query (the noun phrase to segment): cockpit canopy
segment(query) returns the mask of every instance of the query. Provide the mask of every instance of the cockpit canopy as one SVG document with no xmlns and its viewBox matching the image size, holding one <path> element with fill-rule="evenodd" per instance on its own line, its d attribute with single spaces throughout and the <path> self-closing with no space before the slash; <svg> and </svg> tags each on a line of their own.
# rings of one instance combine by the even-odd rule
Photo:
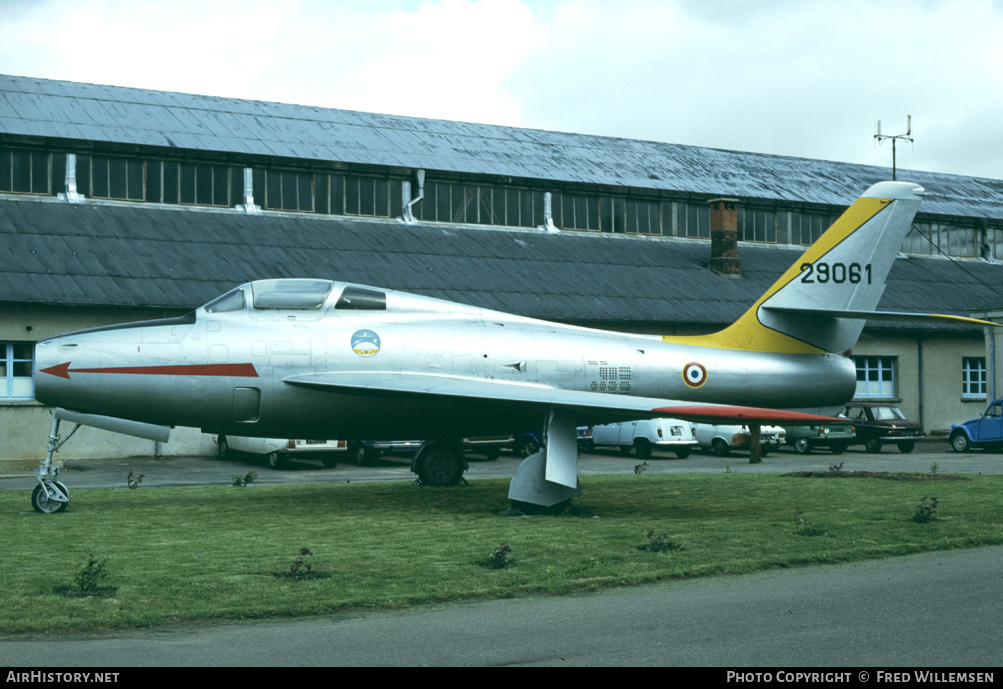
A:
<svg viewBox="0 0 1003 689">
<path fill-rule="evenodd" d="M 220 313 L 245 309 L 250 292 L 250 304 L 254 310 L 317 310 L 323 307 L 334 289 L 341 285 L 332 281 L 316 279 L 272 279 L 252 282 L 234 289 L 206 305 L 205 310 L 209 313 Z M 386 292 L 352 285 L 345 285 L 334 308 L 348 310 L 386 310 Z"/>
</svg>

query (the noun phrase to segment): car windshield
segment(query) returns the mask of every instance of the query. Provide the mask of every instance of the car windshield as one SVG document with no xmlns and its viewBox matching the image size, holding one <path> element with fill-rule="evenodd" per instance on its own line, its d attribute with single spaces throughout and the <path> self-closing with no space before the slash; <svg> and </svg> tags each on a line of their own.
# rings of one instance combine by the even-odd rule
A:
<svg viewBox="0 0 1003 689">
<path fill-rule="evenodd" d="M 903 420 L 906 418 L 897 407 L 888 406 L 886 407 L 873 407 L 872 410 L 873 416 L 875 420 Z"/>
</svg>

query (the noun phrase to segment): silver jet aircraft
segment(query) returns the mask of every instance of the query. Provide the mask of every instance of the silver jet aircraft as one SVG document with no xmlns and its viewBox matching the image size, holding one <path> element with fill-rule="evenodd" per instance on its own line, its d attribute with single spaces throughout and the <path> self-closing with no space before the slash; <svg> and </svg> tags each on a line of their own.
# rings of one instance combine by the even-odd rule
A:
<svg viewBox="0 0 1003 689">
<path fill-rule="evenodd" d="M 49 446 L 32 499 L 37 511 L 54 512 L 65 508 L 70 498 L 50 459 L 59 445 L 59 421 L 66 420 L 164 441 L 172 426 L 191 426 L 212 434 L 329 439 L 428 438 L 411 466 L 424 484 L 449 485 L 459 482 L 466 467 L 460 444 L 462 438 L 543 428 L 545 447 L 522 463 L 511 482 L 509 497 L 520 505 L 552 509 L 578 495 L 576 426 L 660 416 L 715 422 L 810 424 L 826 420 L 855 394 L 855 365 L 848 356 L 867 318 L 936 318 L 873 312 L 924 191 L 912 183 L 884 182 L 872 186 L 735 324 L 714 335 L 686 337 L 632 335 L 552 323 L 397 291 L 321 279 L 260 280 L 241 285 L 183 317 L 83 330 L 42 341 L 36 348 L 36 399 L 57 408 Z"/>
</svg>

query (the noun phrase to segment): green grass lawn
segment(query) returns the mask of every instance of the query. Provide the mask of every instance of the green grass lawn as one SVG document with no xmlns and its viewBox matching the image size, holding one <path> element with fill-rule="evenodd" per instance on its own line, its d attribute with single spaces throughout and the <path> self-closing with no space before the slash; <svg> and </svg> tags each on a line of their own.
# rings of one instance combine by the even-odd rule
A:
<svg viewBox="0 0 1003 689">
<path fill-rule="evenodd" d="M 576 592 L 671 579 L 850 561 L 917 552 L 1003 543 L 1003 476 L 937 477 L 923 481 L 737 474 L 589 476 L 581 478 L 585 494 L 561 516 L 506 517 L 508 480 L 478 480 L 457 488 L 413 487 L 404 482 L 330 485 L 77 490 L 66 513 L 36 515 L 25 490 L 0 492 L 0 633 L 13 634 L 137 627 L 176 622 L 305 616 L 355 610 L 392 609 L 420 603 Z M 72 595 L 90 555 L 106 566 L 96 595 Z M 286 575 L 304 546 L 316 578 L 301 580 Z M 913 521 L 922 497 L 938 497 L 935 519 L 924 524 Z M 511 548 L 504 568 L 487 568 L 488 556 L 503 543 Z M 672 546 L 661 553 L 640 548 L 655 540 Z"/>
</svg>

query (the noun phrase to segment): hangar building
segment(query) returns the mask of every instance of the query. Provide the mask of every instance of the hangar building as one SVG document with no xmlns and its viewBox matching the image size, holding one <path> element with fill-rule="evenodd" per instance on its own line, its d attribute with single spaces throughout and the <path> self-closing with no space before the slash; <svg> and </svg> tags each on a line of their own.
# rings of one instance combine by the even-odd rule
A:
<svg viewBox="0 0 1003 689">
<path fill-rule="evenodd" d="M 248 280 L 281 277 L 323 277 L 408 291 L 533 317 L 634 332 L 686 334 L 715 331 L 739 317 L 829 224 L 870 184 L 892 177 L 887 168 L 651 142 L 0 75 L 0 463 L 42 458 L 52 412 L 33 400 L 33 343 L 61 332 L 133 320 L 179 315 Z M 967 315 L 1003 312 L 1003 181 L 901 170 L 898 177 L 925 186 L 927 195 L 893 270 L 880 309 Z M 891 400 L 934 433 L 981 412 L 987 399 L 1003 393 L 995 336 L 976 327 L 869 322 L 853 355 L 858 371 L 857 399 Z M 194 430 L 176 431 L 167 446 L 83 428 L 60 458 L 213 453 L 212 439 Z M 711 201 L 726 199 L 739 238 L 738 259 L 711 255 Z"/>
</svg>

